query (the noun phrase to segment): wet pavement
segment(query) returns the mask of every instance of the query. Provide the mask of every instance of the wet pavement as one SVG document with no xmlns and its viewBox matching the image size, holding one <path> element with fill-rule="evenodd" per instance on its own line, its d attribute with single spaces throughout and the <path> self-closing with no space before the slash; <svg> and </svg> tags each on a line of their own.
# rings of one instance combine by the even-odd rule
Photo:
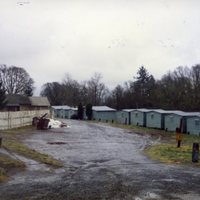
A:
<svg viewBox="0 0 200 200">
<path fill-rule="evenodd" d="M 144 147 L 156 142 L 147 136 L 143 136 L 132 133 L 130 131 L 111 127 L 101 124 L 96 124 L 79 121 L 65 121 L 70 127 L 65 128 L 53 129 L 46 131 L 36 131 L 23 141 L 26 145 L 38 151 L 51 155 L 55 158 L 64 162 L 64 168 L 55 169 L 35 161 L 18 156 L 18 158 L 24 161 L 27 166 L 27 170 L 11 176 L 8 182 L 0 185 L 0 200 L 14 199 L 18 200 L 29 199 L 34 200 L 38 199 L 67 200 L 79 200 L 83 199 L 92 200 L 96 199 L 119 200 L 141 200 L 164 199 L 194 199 L 192 200 L 200 199 L 200 169 L 189 167 L 162 164 L 148 159 L 142 152 Z"/>
</svg>

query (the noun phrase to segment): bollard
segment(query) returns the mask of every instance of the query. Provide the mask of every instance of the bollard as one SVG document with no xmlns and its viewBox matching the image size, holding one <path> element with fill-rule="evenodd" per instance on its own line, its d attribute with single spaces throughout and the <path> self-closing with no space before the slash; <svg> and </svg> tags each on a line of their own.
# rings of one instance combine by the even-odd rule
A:
<svg viewBox="0 0 200 200">
<path fill-rule="evenodd" d="M 182 134 L 180 128 L 176 128 L 176 138 L 177 144 L 177 148 L 180 148 L 182 139 Z"/>
<path fill-rule="evenodd" d="M 199 143 L 193 143 L 192 156 L 192 162 L 198 162 L 199 146 Z"/>
<path fill-rule="evenodd" d="M 0 149 L 2 145 L 2 138 L 0 136 Z"/>
</svg>

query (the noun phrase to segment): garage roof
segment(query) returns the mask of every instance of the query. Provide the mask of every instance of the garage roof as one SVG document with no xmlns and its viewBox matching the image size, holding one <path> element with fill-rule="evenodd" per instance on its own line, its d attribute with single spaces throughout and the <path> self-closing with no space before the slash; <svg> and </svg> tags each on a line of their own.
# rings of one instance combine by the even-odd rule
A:
<svg viewBox="0 0 200 200">
<path fill-rule="evenodd" d="M 94 106 L 93 105 L 92 110 L 97 111 L 116 111 L 116 110 L 107 106 Z"/>
</svg>

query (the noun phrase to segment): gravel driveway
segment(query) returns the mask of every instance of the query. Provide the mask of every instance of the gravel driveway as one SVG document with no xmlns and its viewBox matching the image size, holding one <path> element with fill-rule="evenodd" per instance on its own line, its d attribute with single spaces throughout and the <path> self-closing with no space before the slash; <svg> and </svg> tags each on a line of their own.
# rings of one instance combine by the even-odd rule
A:
<svg viewBox="0 0 200 200">
<path fill-rule="evenodd" d="M 96 199 L 119 200 L 119 199 L 136 200 L 171 199 L 196 199 L 200 200 L 200 169 L 189 167 L 162 164 L 148 159 L 142 152 L 144 147 L 154 142 L 147 136 L 141 136 L 126 130 L 111 127 L 101 124 L 96 124 L 79 121 L 66 121 L 65 121 L 70 127 L 66 128 L 52 129 L 45 131 L 36 131 L 23 141 L 35 150 L 51 155 L 55 158 L 63 161 L 65 167 L 58 169 L 54 169 L 31 160 L 22 157 L 18 157 L 27 164 L 27 170 L 11 176 L 8 182 L 0 185 L 0 199 L 5 200 L 9 199 L 16 200 L 42 199 L 63 200 L 78 200 L 83 199 L 92 200 Z"/>
</svg>

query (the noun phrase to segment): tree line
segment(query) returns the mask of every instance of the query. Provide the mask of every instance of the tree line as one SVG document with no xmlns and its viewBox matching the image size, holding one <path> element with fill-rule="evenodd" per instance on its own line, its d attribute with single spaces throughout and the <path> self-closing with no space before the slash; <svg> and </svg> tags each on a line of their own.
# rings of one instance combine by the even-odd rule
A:
<svg viewBox="0 0 200 200">
<path fill-rule="evenodd" d="M 190 111 L 198 111 L 200 103 L 200 65 L 198 64 L 191 67 L 177 67 L 174 71 L 170 71 L 162 76 L 160 80 L 156 80 L 153 75 L 149 73 L 147 69 L 143 66 L 139 68 L 135 76 L 133 76 L 131 80 L 125 81 L 123 85 L 118 84 L 113 90 L 109 90 L 107 86 L 102 81 L 103 76 L 99 73 L 95 73 L 89 80 L 85 81 L 79 82 L 71 78 L 70 75 L 66 75 L 61 82 L 47 82 L 42 86 L 40 95 L 47 97 L 52 105 L 67 105 L 75 107 L 82 105 L 106 105 L 118 110 L 122 109 L 143 108 L 156 108 Z M 19 94 L 32 97 L 34 89 L 34 81 L 30 76 L 23 68 L 12 66 L 0 65 L 0 105 L 1 105 L 6 94 Z"/>
<path fill-rule="evenodd" d="M 125 83 L 124 87 L 119 85 L 112 91 L 112 95 L 109 98 L 109 104 L 113 106 L 118 109 L 125 108 L 158 108 L 170 110 L 199 111 L 200 99 L 200 65 L 195 65 L 190 68 L 181 66 L 176 68 L 174 71 L 170 71 L 166 74 L 162 76 L 161 80 L 157 80 L 142 66 L 138 71 L 136 77 L 133 77 L 133 80 Z"/>
<path fill-rule="evenodd" d="M 41 96 L 47 96 L 52 105 L 68 105 L 74 107 L 75 107 L 81 103 L 85 105 L 89 103 L 93 105 L 102 105 L 106 103 L 106 99 L 109 92 L 108 88 L 106 87 L 104 83 L 101 82 L 102 77 L 100 73 L 95 73 L 93 77 L 90 80 L 79 83 L 78 81 L 74 80 L 67 74 L 61 83 L 57 82 L 50 82 L 43 85 L 41 93 Z"/>
<path fill-rule="evenodd" d="M 122 85 L 117 85 L 113 90 L 109 90 L 103 82 L 101 74 L 96 73 L 90 80 L 79 83 L 78 81 L 74 80 L 68 75 L 61 83 L 53 82 L 44 84 L 41 93 L 42 96 L 47 96 L 53 105 L 65 105 L 76 106 L 80 104 L 85 105 L 89 104 L 94 105 L 106 105 L 118 110 L 122 109 L 143 108 L 159 108 L 171 110 L 196 111 L 199 110 L 200 100 L 200 65 L 195 65 L 190 68 L 181 66 L 176 68 L 174 71 L 170 71 L 164 75 L 160 80 L 155 80 L 154 76 L 148 72 L 146 68 L 142 65 L 138 70 L 136 76 L 133 76 L 132 80 L 127 81 Z"/>
</svg>

